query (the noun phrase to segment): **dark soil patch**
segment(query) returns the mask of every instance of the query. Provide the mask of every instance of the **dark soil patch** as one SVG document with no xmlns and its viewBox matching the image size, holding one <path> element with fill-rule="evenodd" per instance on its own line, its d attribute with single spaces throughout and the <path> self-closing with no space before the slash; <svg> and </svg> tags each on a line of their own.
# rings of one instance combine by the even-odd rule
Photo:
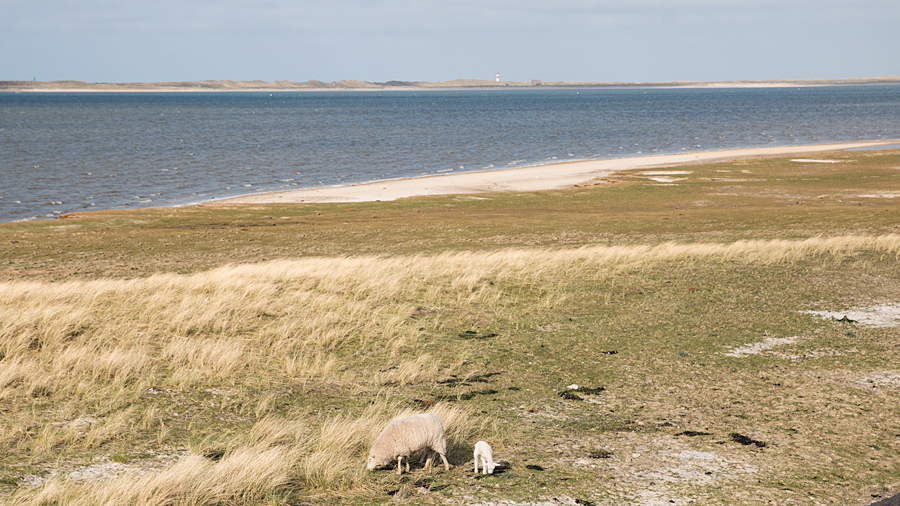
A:
<svg viewBox="0 0 900 506">
<path fill-rule="evenodd" d="M 761 441 L 755 440 L 745 435 L 737 433 L 731 433 L 730 436 L 731 440 L 740 444 L 747 446 L 751 445 L 755 445 L 759 448 L 763 448 L 767 446 L 767 443 Z"/>
<path fill-rule="evenodd" d="M 481 340 L 495 337 L 499 334 L 491 333 L 483 334 L 477 331 L 469 330 L 458 334 L 459 337 L 463 339 L 476 340 Z"/>
<path fill-rule="evenodd" d="M 500 372 L 493 372 L 465 378 L 460 378 L 453 374 L 449 379 L 437 382 L 440 385 L 452 386 L 466 385 L 470 385 L 474 383 L 488 383 L 491 377 L 502 374 Z"/>
</svg>

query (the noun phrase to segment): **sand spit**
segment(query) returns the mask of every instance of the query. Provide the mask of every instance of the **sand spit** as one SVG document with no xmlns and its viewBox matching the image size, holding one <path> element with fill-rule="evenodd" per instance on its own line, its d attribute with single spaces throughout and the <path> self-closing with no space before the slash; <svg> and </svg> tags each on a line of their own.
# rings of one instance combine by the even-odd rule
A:
<svg viewBox="0 0 900 506">
<path fill-rule="evenodd" d="M 570 188 L 623 170 L 670 167 L 730 160 L 799 155 L 840 151 L 855 148 L 897 143 L 896 139 L 881 141 L 739 149 L 611 159 L 564 162 L 520 168 L 443 175 L 383 181 L 353 185 L 261 193 L 211 201 L 205 204 L 323 203 L 388 201 L 417 196 L 460 194 L 480 194 L 500 192 L 524 192 Z"/>
</svg>

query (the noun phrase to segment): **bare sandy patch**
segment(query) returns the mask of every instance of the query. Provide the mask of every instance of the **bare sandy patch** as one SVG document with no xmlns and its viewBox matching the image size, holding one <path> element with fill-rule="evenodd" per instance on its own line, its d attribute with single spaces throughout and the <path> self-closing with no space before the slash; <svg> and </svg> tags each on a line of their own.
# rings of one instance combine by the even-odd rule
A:
<svg viewBox="0 0 900 506">
<path fill-rule="evenodd" d="M 123 463 L 111 461 L 107 456 L 98 456 L 94 458 L 92 464 L 85 466 L 62 467 L 53 470 L 44 476 L 32 475 L 25 475 L 20 482 L 21 486 L 36 488 L 42 486 L 50 480 L 62 476 L 65 480 L 75 482 L 94 482 L 114 478 L 125 473 L 132 473 L 140 475 L 168 468 L 181 459 L 187 456 L 187 452 L 161 451 L 163 452 L 151 452 L 147 458 L 133 460 Z"/>
<path fill-rule="evenodd" d="M 558 443 L 568 455 L 559 459 L 559 463 L 568 465 L 603 476 L 613 476 L 617 485 L 606 492 L 611 492 L 625 502 L 648 506 L 697 503 L 707 487 L 719 486 L 745 480 L 759 472 L 757 466 L 745 456 L 726 447 L 712 451 L 695 448 L 691 442 L 669 436 L 635 433 L 620 433 L 617 438 L 604 440 L 603 449 L 612 453 L 610 457 L 600 459 L 583 456 L 575 458 L 573 454 L 590 454 L 590 449 L 599 447 L 599 441 L 572 439 Z"/>
<path fill-rule="evenodd" d="M 578 504 L 575 499 L 567 496 L 558 496 L 546 499 L 538 499 L 534 501 L 526 501 L 520 502 L 509 500 L 496 500 L 472 503 L 472 506 L 570 506 L 577 506 Z"/>
<path fill-rule="evenodd" d="M 882 304 L 868 307 L 857 308 L 845 311 L 815 311 L 811 310 L 803 311 L 805 313 L 817 315 L 822 317 L 842 321 L 854 322 L 863 326 L 880 328 L 900 326 L 900 304 Z"/>
<path fill-rule="evenodd" d="M 900 372 L 890 371 L 880 371 L 878 372 L 874 372 L 861 378 L 858 383 L 865 386 L 900 387 Z"/>
<path fill-rule="evenodd" d="M 858 197 L 863 198 L 887 198 L 891 199 L 900 197 L 900 191 L 891 191 L 889 192 L 881 192 L 873 194 L 868 194 L 858 195 Z"/>
<path fill-rule="evenodd" d="M 775 347 L 795 343 L 798 339 L 797 335 L 793 337 L 779 338 L 769 337 L 760 342 L 754 343 L 733 349 L 729 352 L 724 354 L 726 356 L 740 358 L 747 355 L 755 355 Z"/>
<path fill-rule="evenodd" d="M 828 164 L 833 163 L 840 163 L 840 161 L 838 160 L 831 160 L 809 159 L 792 159 L 789 161 L 793 162 L 804 163 L 824 163 Z"/>
<path fill-rule="evenodd" d="M 823 350 L 814 350 L 801 353 L 793 354 L 774 351 L 769 351 L 768 353 L 773 356 L 795 362 L 804 359 L 813 359 L 827 357 L 843 356 L 847 353 L 856 353 L 859 351 L 855 349 L 848 350 L 845 352 L 838 351 L 833 349 L 825 349 Z"/>
</svg>

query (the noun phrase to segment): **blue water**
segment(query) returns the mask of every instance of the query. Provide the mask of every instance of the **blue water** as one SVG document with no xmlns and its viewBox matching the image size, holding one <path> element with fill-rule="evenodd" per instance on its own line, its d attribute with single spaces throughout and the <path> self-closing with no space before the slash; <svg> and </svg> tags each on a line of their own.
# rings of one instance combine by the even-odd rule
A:
<svg viewBox="0 0 900 506">
<path fill-rule="evenodd" d="M 607 158 L 734 148 L 900 138 L 900 86 L 743 89 L 526 89 L 520 90 L 285 92 L 271 93 L 0 93 L 0 221 L 53 218 L 57 214 L 90 210 L 179 205 L 254 192 L 347 184 L 374 180 L 533 165 L 562 160 Z"/>
</svg>

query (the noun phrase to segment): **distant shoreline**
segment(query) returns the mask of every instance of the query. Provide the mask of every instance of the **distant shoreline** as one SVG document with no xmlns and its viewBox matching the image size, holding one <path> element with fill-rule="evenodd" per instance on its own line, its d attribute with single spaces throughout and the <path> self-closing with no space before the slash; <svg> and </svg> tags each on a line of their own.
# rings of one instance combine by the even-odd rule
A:
<svg viewBox="0 0 900 506">
<path fill-rule="evenodd" d="M 650 89 L 701 88 L 715 89 L 728 88 L 757 88 L 886 85 L 900 85 L 900 75 L 868 78 L 783 80 L 697 81 L 641 82 L 573 82 L 532 80 L 528 81 L 497 81 L 477 79 L 461 79 L 437 82 L 392 81 L 380 83 L 352 80 L 337 81 L 328 83 L 314 80 L 304 82 L 282 81 L 234 81 L 230 80 L 145 83 L 93 83 L 72 80 L 58 81 L 0 81 L 0 92 L 225 92 L 246 91 L 269 92 L 354 90 L 359 91 L 476 89 L 521 89 L 544 88 L 605 89 L 622 89 L 645 88 Z"/>
</svg>

